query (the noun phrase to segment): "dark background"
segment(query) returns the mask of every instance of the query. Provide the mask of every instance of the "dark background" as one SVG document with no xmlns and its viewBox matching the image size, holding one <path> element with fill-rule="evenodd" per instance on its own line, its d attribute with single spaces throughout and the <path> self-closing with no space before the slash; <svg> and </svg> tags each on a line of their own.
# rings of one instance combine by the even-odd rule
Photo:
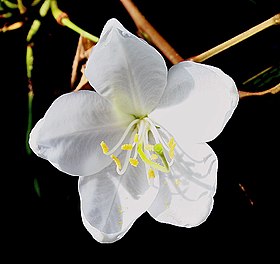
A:
<svg viewBox="0 0 280 264">
<path fill-rule="evenodd" d="M 38 9 L 30 10 L 22 28 L 0 34 L 1 61 L 2 129 L 2 150 L 4 155 L 3 190 L 3 218 L 9 234 L 5 243 L 7 248 L 15 252 L 24 249 L 22 254 L 10 254 L 11 258 L 28 254 L 29 259 L 41 263 L 46 256 L 55 257 L 88 256 L 97 261 L 100 256 L 106 258 L 112 255 L 116 261 L 130 258 L 129 253 L 135 253 L 132 260 L 144 258 L 149 259 L 150 254 L 171 256 L 175 260 L 182 258 L 187 261 L 196 251 L 203 255 L 208 250 L 210 259 L 222 250 L 229 256 L 243 256 L 245 252 L 250 258 L 258 254 L 257 248 L 268 243 L 260 237 L 275 221 L 274 211 L 267 210 L 262 205 L 271 204 L 275 195 L 273 189 L 275 178 L 279 177 L 279 168 L 277 162 L 279 158 L 279 127 L 279 95 L 245 98 L 241 100 L 233 116 L 220 136 L 209 143 L 216 153 L 219 159 L 218 184 L 213 211 L 206 222 L 196 228 L 186 229 L 158 223 L 145 213 L 135 223 L 127 234 L 118 242 L 108 245 L 102 245 L 95 241 L 86 230 L 81 222 L 77 184 L 77 178 L 69 176 L 58 171 L 48 162 L 33 155 L 27 156 L 25 149 L 25 135 L 27 123 L 27 83 L 25 61 L 26 44 L 25 37 L 34 18 L 38 17 Z M 268 0 L 210 1 L 162 1 L 134 0 L 137 6 L 151 23 L 185 59 L 201 53 L 279 13 L 279 1 Z M 42 26 L 34 37 L 34 68 L 32 75 L 34 92 L 33 113 L 33 124 L 42 117 L 54 99 L 63 93 L 71 91 L 70 84 L 71 68 L 79 37 L 77 33 L 57 24 L 50 13 L 42 21 Z M 240 89 L 251 91 L 261 90 L 254 86 L 243 86 L 242 82 L 268 67 L 279 63 L 280 45 L 280 26 L 274 26 L 204 62 L 218 67 L 233 77 Z M 57 5 L 67 13 L 72 21 L 87 31 L 98 36 L 107 20 L 113 17 L 117 18 L 131 32 L 136 33 L 136 27 L 121 3 L 117 0 L 95 1 L 60 0 Z M 34 190 L 34 178 L 38 180 L 40 191 L 40 198 Z M 246 192 L 241 189 L 239 183 L 245 188 Z M 168 68 L 172 65 L 167 61 Z"/>
</svg>

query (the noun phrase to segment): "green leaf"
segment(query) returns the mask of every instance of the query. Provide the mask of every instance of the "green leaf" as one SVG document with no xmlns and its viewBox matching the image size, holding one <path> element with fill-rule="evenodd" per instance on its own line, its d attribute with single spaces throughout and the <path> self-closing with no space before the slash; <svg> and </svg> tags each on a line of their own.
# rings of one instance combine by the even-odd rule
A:
<svg viewBox="0 0 280 264">
<path fill-rule="evenodd" d="M 39 197 L 41 197 L 41 195 L 39 183 L 37 178 L 34 178 L 34 189 L 36 193 L 38 196 Z"/>
</svg>

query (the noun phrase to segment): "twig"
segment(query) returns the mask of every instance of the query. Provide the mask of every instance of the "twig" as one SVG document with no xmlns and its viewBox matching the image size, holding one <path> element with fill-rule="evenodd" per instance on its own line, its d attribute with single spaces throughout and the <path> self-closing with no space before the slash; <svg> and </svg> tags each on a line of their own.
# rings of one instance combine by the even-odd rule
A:
<svg viewBox="0 0 280 264">
<path fill-rule="evenodd" d="M 84 69 L 85 65 L 80 66 L 80 62 L 89 58 L 90 52 L 91 51 L 94 44 L 92 41 L 80 36 L 76 52 L 72 66 L 71 81 L 71 88 L 73 88 L 73 87 L 76 82 L 78 78 L 79 72 L 81 72 L 82 76 L 78 85 L 75 89 L 75 91 L 79 90 L 84 88 L 84 85 L 88 82 L 84 74 Z"/>
<path fill-rule="evenodd" d="M 273 25 L 279 25 L 280 23 L 280 14 L 276 14 L 276 15 L 265 21 L 240 34 L 232 38 L 227 41 L 222 43 L 215 47 L 196 56 L 192 57 L 187 60 L 189 60 L 197 62 L 202 62 L 211 57 L 221 52 L 238 43 L 265 29 Z"/>
<path fill-rule="evenodd" d="M 245 97 L 252 96 L 261 96 L 267 94 L 275 94 L 279 92 L 280 90 L 280 83 L 275 86 L 267 90 L 259 92 L 253 92 L 239 91 L 239 95 L 240 99 Z"/>
<path fill-rule="evenodd" d="M 174 49 L 155 29 L 146 19 L 141 13 L 139 10 L 131 0 L 120 0 L 123 5 L 126 9 L 133 20 L 136 26 L 140 32 L 142 36 L 146 36 L 152 44 L 156 46 L 166 57 L 171 63 L 176 64 L 184 60 Z"/>
</svg>

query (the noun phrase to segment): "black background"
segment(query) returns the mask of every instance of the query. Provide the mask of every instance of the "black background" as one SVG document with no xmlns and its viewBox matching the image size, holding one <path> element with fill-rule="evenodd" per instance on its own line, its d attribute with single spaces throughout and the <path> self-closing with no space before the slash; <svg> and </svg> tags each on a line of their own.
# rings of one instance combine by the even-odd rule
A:
<svg viewBox="0 0 280 264">
<path fill-rule="evenodd" d="M 261 205 L 274 201 L 273 191 L 274 179 L 280 176 L 277 161 L 279 157 L 279 144 L 277 140 L 279 117 L 279 95 L 245 98 L 241 100 L 233 116 L 222 133 L 213 141 L 209 143 L 216 153 L 219 159 L 218 184 L 213 211 L 206 222 L 196 228 L 186 229 L 159 223 L 154 220 L 146 213 L 138 219 L 127 234 L 119 241 L 113 244 L 103 245 L 95 241 L 86 230 L 81 222 L 77 184 L 77 178 L 69 176 L 58 171 L 48 162 L 33 155 L 28 156 L 25 151 L 25 134 L 27 122 L 27 83 L 25 63 L 26 44 L 25 39 L 33 19 L 38 16 L 37 9 L 30 12 L 23 28 L 0 34 L 1 61 L 2 129 L 2 150 L 4 155 L 3 190 L 7 193 L 3 199 L 3 218 L 9 234 L 5 244 L 13 252 L 23 251 L 19 255 L 11 253 L 10 257 L 22 257 L 27 254 L 30 260 L 40 263 L 47 257 L 90 257 L 92 261 L 97 261 L 100 256 L 106 259 L 112 256 L 114 261 L 150 259 L 149 255 L 173 257 L 174 261 L 181 259 L 189 262 L 191 255 L 199 258 L 207 251 L 210 260 L 222 250 L 229 257 L 233 256 L 242 257 L 245 252 L 250 258 L 257 255 L 257 247 L 268 242 L 260 237 L 269 225 L 274 224 L 274 212 L 267 209 L 260 212 Z M 134 0 L 137 6 L 151 23 L 185 59 L 196 55 L 234 36 L 279 13 L 279 1 L 251 0 L 227 1 L 162 1 Z M 60 95 L 71 90 L 70 85 L 71 68 L 79 36 L 68 28 L 57 25 L 50 12 L 42 21 L 42 26 L 34 38 L 34 69 L 32 75 L 34 92 L 33 115 L 33 124 L 41 118 L 54 99 Z M 242 82 L 275 63 L 279 62 L 280 47 L 279 26 L 274 26 L 204 62 L 218 67 L 233 77 L 238 87 L 242 87 Z M 115 16 L 130 32 L 136 33 L 136 27 L 120 2 L 116 0 L 96 1 L 63 1 L 58 1 L 59 8 L 66 12 L 74 23 L 98 37 L 107 20 Z M 33 187 L 34 178 L 38 179 L 41 194 L 39 198 Z M 238 184 L 245 186 L 246 192 L 242 191 Z M 167 61 L 168 68 L 172 65 Z"/>
</svg>

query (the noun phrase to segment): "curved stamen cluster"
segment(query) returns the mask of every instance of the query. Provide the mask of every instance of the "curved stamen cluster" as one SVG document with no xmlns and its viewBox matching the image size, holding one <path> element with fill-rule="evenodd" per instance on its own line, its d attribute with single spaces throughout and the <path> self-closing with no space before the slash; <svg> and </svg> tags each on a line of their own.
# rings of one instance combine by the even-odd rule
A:
<svg viewBox="0 0 280 264">
<path fill-rule="evenodd" d="M 159 135 L 158 129 L 150 118 L 144 117 L 145 118 L 136 119 L 131 122 L 116 145 L 110 150 L 106 143 L 103 140 L 100 144 L 104 154 L 110 156 L 116 164 L 116 170 L 119 175 L 124 174 L 130 164 L 132 166 L 137 167 L 139 163 L 138 156 L 145 163 L 147 174 L 149 178 L 154 178 L 157 171 L 161 171 L 167 173 L 170 171 L 170 167 L 173 163 L 175 152 L 176 142 L 175 144 L 174 138 L 170 138 L 168 142 L 165 142 L 163 138 Z M 122 150 L 127 152 L 123 162 L 113 153 L 119 148 Z M 125 143 L 126 138 L 131 133 L 128 143 Z"/>
</svg>

